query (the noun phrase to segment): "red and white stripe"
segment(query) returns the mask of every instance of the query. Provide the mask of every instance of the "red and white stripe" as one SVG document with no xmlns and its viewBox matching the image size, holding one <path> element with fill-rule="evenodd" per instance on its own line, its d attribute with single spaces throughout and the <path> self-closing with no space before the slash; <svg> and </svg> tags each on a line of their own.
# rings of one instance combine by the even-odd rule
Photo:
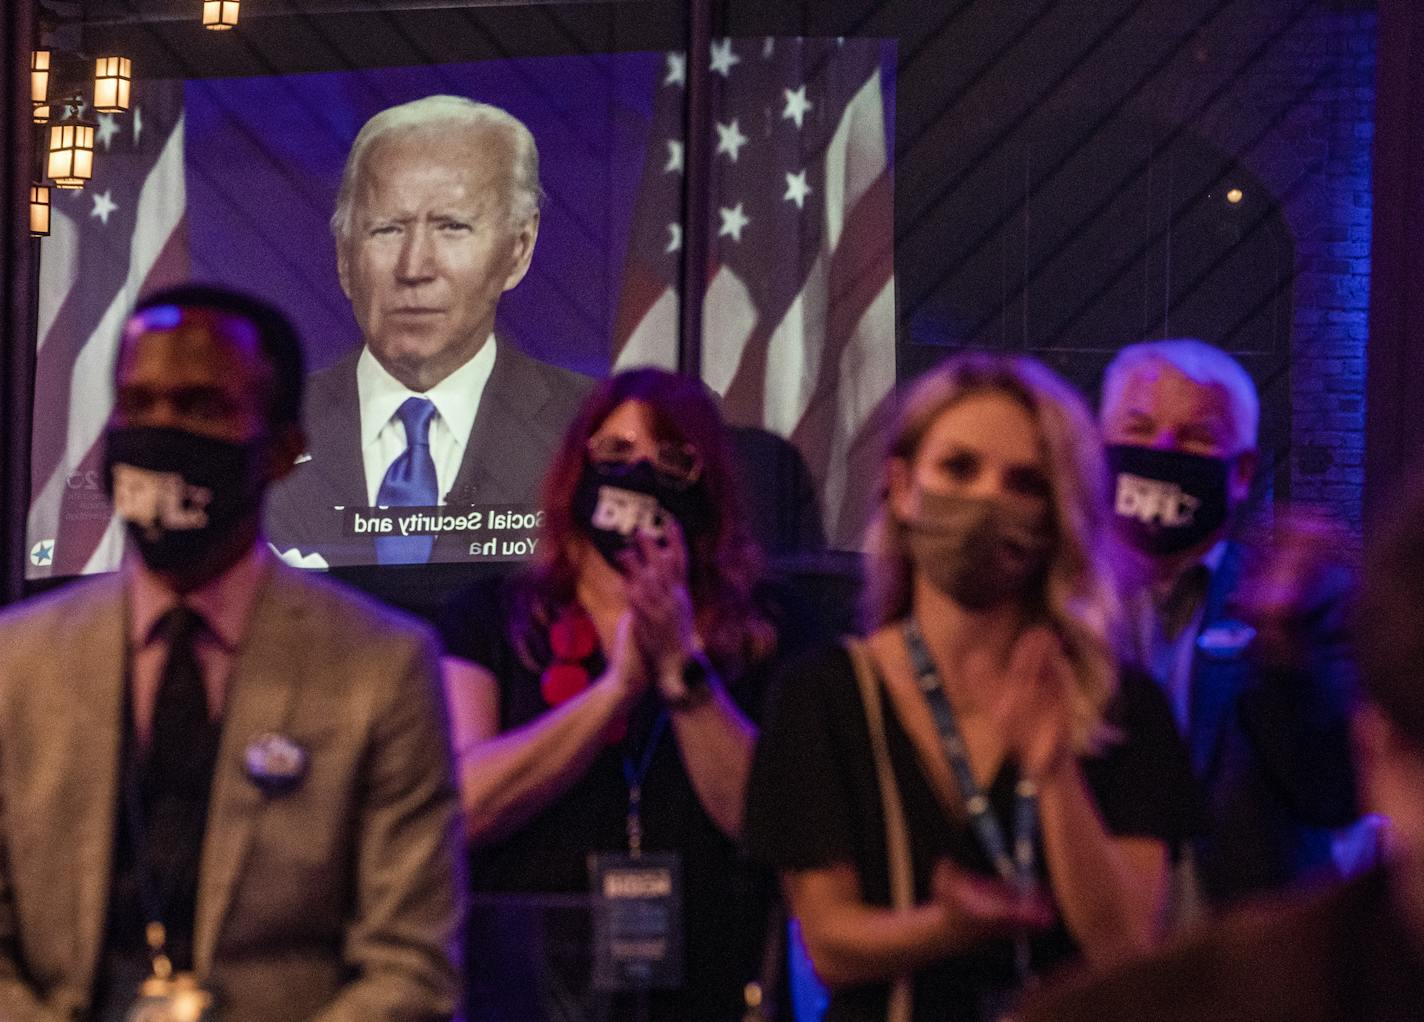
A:
<svg viewBox="0 0 1424 1022">
<path fill-rule="evenodd" d="M 102 468 L 102 432 L 112 410 L 114 361 L 122 322 L 141 294 L 182 278 L 186 273 L 184 143 L 181 117 L 141 188 L 126 277 L 79 348 L 69 373 L 69 405 L 56 411 L 66 415 L 63 453 L 58 463 L 34 479 L 27 535 L 55 539 L 54 560 L 50 566 L 30 569 L 32 577 L 104 571 L 117 568 L 122 551 L 122 532 L 111 518 L 102 522 L 64 514 L 75 497 L 74 488 L 85 486 L 84 473 Z M 72 219 L 57 210 L 52 235 L 43 242 L 39 313 L 39 350 L 56 341 L 61 309 L 85 284 L 78 271 L 84 234 Z M 37 428 L 56 428 L 40 422 L 52 410 L 36 406 Z"/>
<path fill-rule="evenodd" d="M 709 386 L 727 399 L 729 416 L 791 439 L 798 445 L 820 487 L 825 533 L 834 547 L 853 548 L 860 545 L 877 452 L 864 434 L 875 413 L 891 395 L 895 380 L 895 300 L 893 262 L 893 202 L 879 70 L 870 76 L 845 109 L 825 155 L 825 185 L 820 208 L 825 219 L 822 246 L 794 300 L 778 323 L 763 323 L 744 281 L 729 267 L 714 262 L 704 302 L 702 376 Z M 674 288 L 650 286 L 635 307 L 645 313 L 619 330 L 615 370 L 646 364 L 675 365 L 679 299 Z"/>
</svg>

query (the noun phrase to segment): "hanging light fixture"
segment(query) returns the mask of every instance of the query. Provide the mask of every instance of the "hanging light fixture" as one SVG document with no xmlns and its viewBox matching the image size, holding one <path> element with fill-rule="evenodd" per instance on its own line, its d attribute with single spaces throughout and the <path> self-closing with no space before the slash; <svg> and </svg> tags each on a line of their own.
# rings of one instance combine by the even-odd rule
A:
<svg viewBox="0 0 1424 1022">
<path fill-rule="evenodd" d="M 50 217 L 51 211 L 50 188 L 42 184 L 32 184 L 30 190 L 30 234 L 35 237 L 48 236 L 50 232 Z"/>
<path fill-rule="evenodd" d="M 119 56 L 98 57 L 95 68 L 93 108 L 98 112 L 109 113 L 119 113 L 129 110 L 132 80 L 132 66 L 130 58 Z"/>
<path fill-rule="evenodd" d="M 240 4 L 240 0 L 203 0 L 203 24 L 205 28 L 213 30 L 227 30 L 236 26 L 238 22 Z"/>
<path fill-rule="evenodd" d="M 31 96 L 33 107 L 33 119 L 35 123 L 42 123 L 48 120 L 50 113 L 50 107 L 47 103 L 51 68 L 52 54 L 49 49 L 39 49 L 32 52 L 31 67 Z"/>
<path fill-rule="evenodd" d="M 79 120 L 76 113 L 80 101 L 77 97 L 70 113 L 65 119 L 51 126 L 47 151 L 47 175 L 59 189 L 79 189 L 92 177 L 94 161 L 94 125 Z"/>
</svg>

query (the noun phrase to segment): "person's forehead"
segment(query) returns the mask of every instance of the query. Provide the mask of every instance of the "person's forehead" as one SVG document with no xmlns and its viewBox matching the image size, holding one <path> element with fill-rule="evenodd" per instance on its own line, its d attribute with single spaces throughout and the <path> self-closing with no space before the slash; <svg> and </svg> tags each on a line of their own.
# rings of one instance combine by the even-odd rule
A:
<svg viewBox="0 0 1424 1022">
<path fill-rule="evenodd" d="M 1118 414 L 1135 414 L 1159 420 L 1205 422 L 1229 426 L 1231 422 L 1231 399 L 1225 387 L 1217 383 L 1203 383 L 1192 379 L 1168 363 L 1154 360 L 1135 365 L 1123 378 L 1116 391 L 1114 412 Z"/>
<path fill-rule="evenodd" d="M 1039 427 L 1032 414 L 1018 401 L 1006 394 L 995 391 L 984 391 L 965 395 L 941 410 L 932 422 L 920 446 L 920 454 L 934 456 L 943 447 L 969 448 L 1007 462 L 1035 463 L 1041 459 L 1041 439 Z"/>
<path fill-rule="evenodd" d="M 593 435 L 598 436 L 613 434 L 630 437 L 652 439 L 655 431 L 652 410 L 645 402 L 630 398 L 618 403 L 598 425 Z"/>
<path fill-rule="evenodd" d="M 405 177 L 413 173 L 458 174 L 483 187 L 501 184 L 513 174 L 514 151 L 509 132 L 496 125 L 454 122 L 439 122 L 394 129 L 371 141 L 360 166 L 360 179 L 366 192 L 387 185 L 397 176 Z"/>
<path fill-rule="evenodd" d="M 120 373 L 167 371 L 171 372 L 229 374 L 236 368 L 259 373 L 266 365 L 262 355 L 258 327 L 244 316 L 211 308 L 162 305 L 139 311 L 127 321 L 123 334 L 119 360 Z"/>
</svg>

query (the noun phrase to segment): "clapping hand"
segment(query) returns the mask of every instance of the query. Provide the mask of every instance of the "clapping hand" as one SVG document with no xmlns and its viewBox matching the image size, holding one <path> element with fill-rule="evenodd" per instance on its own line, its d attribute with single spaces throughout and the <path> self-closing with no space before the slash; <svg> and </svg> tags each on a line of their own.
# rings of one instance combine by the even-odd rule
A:
<svg viewBox="0 0 1424 1022">
<path fill-rule="evenodd" d="M 1073 759 L 1071 704 L 1072 670 L 1059 638 L 1047 626 L 1037 626 L 1024 631 L 1015 642 L 995 690 L 999 695 L 994 711 L 1009 748 L 1016 754 L 1024 777 L 1040 784 L 1057 773 Z"/>
<path fill-rule="evenodd" d="M 1301 652 L 1319 643 L 1310 641 L 1311 630 L 1338 631 L 1344 628 L 1342 595 L 1353 585 L 1353 574 L 1341 555 L 1350 548 L 1346 531 L 1336 520 L 1320 512 L 1290 511 L 1277 520 L 1274 541 L 1245 575 L 1232 603 L 1241 617 L 1256 629 L 1255 652 L 1268 666 L 1291 667 Z M 1332 611 L 1340 620 L 1324 620 Z"/>
<path fill-rule="evenodd" d="M 976 947 L 987 941 L 1021 932 L 1040 930 L 1050 926 L 1054 916 L 1052 908 L 1040 892 L 1024 893 L 1001 880 L 972 874 L 944 859 L 935 864 L 931 879 L 930 902 L 941 911 L 943 949 L 946 954 L 958 953 Z"/>
<path fill-rule="evenodd" d="M 620 556 L 626 582 L 632 623 L 632 634 L 647 669 L 665 699 L 675 702 L 686 696 L 682 678 L 682 667 L 697 651 L 692 603 L 687 583 L 687 554 L 682 532 L 676 520 L 664 512 L 661 533 L 642 528 L 635 534 L 634 541 Z"/>
<path fill-rule="evenodd" d="M 619 693 L 620 706 L 626 711 L 639 700 L 650 684 L 650 676 L 638 647 L 635 632 L 636 627 L 634 615 L 630 609 L 621 614 L 603 678 L 615 685 Z"/>
</svg>

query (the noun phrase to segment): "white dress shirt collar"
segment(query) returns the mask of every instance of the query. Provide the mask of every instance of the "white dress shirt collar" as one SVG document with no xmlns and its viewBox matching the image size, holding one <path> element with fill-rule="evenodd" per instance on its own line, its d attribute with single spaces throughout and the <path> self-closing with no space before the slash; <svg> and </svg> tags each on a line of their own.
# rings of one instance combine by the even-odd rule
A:
<svg viewBox="0 0 1424 1022">
<path fill-rule="evenodd" d="M 375 505 L 380 484 L 392 462 L 407 448 L 404 426 L 395 413 L 409 397 L 429 399 L 437 409 L 429 434 L 430 451 L 435 464 L 440 495 L 447 493 L 458 475 L 482 397 L 496 359 L 496 342 L 492 334 L 474 357 L 422 395 L 409 389 L 382 367 L 368 349 L 363 349 L 356 366 L 362 461 L 366 478 L 368 502 Z"/>
<path fill-rule="evenodd" d="M 462 449 L 473 425 L 483 391 L 494 366 L 496 343 L 492 334 L 475 356 L 423 394 L 409 389 L 386 370 L 367 349 L 363 348 L 357 364 L 357 382 L 361 416 L 361 444 L 363 449 L 373 442 L 380 431 L 389 423 L 405 400 L 412 396 L 427 398 L 435 404 L 438 415 L 447 425 Z"/>
</svg>

